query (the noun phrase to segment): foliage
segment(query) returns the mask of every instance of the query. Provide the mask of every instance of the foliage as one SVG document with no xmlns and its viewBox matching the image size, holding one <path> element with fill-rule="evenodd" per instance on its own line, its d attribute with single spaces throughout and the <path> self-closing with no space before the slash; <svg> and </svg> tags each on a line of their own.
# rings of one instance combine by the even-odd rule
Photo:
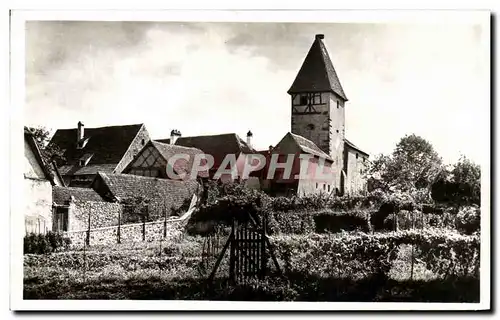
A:
<svg viewBox="0 0 500 320">
<path fill-rule="evenodd" d="M 58 145 L 54 144 L 50 144 L 51 135 L 48 129 L 44 127 L 39 127 L 35 128 L 30 128 L 34 138 L 41 152 L 42 156 L 46 164 L 52 163 L 54 161 L 59 164 L 65 161 L 64 152 Z"/>
<path fill-rule="evenodd" d="M 480 218 L 481 212 L 479 207 L 475 206 L 462 207 L 456 216 L 455 224 L 458 230 L 467 234 L 472 234 L 476 232 L 480 231 Z"/>
<path fill-rule="evenodd" d="M 119 244 L 109 247 L 90 247 L 86 252 L 78 251 L 24 256 L 24 299 L 174 299 L 191 300 L 328 301 L 404 301 L 477 302 L 479 295 L 478 265 L 479 235 L 466 236 L 444 230 L 425 230 L 417 232 L 409 231 L 382 234 L 348 233 L 338 234 L 279 236 L 270 238 L 284 273 L 282 277 L 272 273 L 264 280 L 232 285 L 227 283 L 227 274 L 215 278 L 213 286 L 206 286 L 205 277 L 201 277 L 197 270 L 201 257 L 202 237 L 190 237 L 179 243 L 163 243 Z M 414 244 L 418 254 L 417 259 L 438 275 L 438 279 L 412 281 L 403 279 L 396 281 L 389 277 L 391 267 L 402 262 L 396 260 L 398 249 L 402 244 Z"/>
<path fill-rule="evenodd" d="M 131 223 L 151 221 L 150 213 L 149 212 L 148 207 L 150 200 L 142 196 L 138 196 L 127 198 L 122 200 L 123 208 L 123 215 L 122 222 L 123 224 L 127 223 Z"/>
<path fill-rule="evenodd" d="M 66 249 L 70 246 L 71 242 L 69 238 L 63 237 L 60 233 L 49 232 L 46 234 L 40 234 L 30 233 L 24 237 L 24 254 L 42 254 L 54 252 L 58 251 L 62 249 Z"/>
<path fill-rule="evenodd" d="M 481 174 L 479 165 L 476 164 L 464 156 L 462 156 L 452 169 L 444 172 L 432 186 L 432 198 L 436 201 L 442 203 L 450 203 L 458 206 L 474 204 L 479 205 L 480 203 L 480 178 Z"/>
<path fill-rule="evenodd" d="M 371 232 L 370 215 L 368 211 L 357 210 L 345 211 L 347 212 L 328 210 L 324 210 L 319 212 L 313 213 L 315 230 L 318 233 L 329 232 L 358 231 Z"/>
<path fill-rule="evenodd" d="M 397 255 L 397 248 L 404 243 L 414 245 L 419 253 L 417 258 L 424 263 L 426 267 L 440 277 L 479 277 L 479 257 L 480 237 L 476 235 L 471 236 L 461 235 L 455 232 L 438 229 L 424 229 L 422 230 L 411 230 L 386 233 L 367 234 L 363 233 L 353 234 L 348 233 L 337 235 L 282 236 L 274 238 L 277 250 L 277 254 L 287 272 L 304 272 L 323 277 L 347 277 L 354 279 L 377 275 L 386 277 Z"/>
<path fill-rule="evenodd" d="M 381 189 L 385 191 L 390 191 L 400 190 L 404 192 L 425 188 L 429 188 L 442 169 L 442 161 L 430 143 L 421 137 L 413 134 L 404 136 L 397 144 L 395 149 L 391 155 L 380 155 L 373 160 L 371 167 L 367 170 L 367 174 L 369 190 Z"/>
<path fill-rule="evenodd" d="M 310 233 L 315 231 L 315 222 L 313 216 L 310 212 L 304 211 L 290 211 L 286 212 L 282 211 L 272 212 L 269 214 L 268 231 L 269 234 L 285 233 L 288 234 L 299 234 Z"/>
</svg>

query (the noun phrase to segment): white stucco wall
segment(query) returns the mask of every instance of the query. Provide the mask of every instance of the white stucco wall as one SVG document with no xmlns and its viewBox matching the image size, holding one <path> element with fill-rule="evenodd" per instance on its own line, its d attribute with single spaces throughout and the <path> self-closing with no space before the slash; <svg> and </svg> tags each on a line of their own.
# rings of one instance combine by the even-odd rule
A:
<svg viewBox="0 0 500 320">
<path fill-rule="evenodd" d="M 25 140 L 24 178 L 25 224 L 25 232 L 30 232 L 43 233 L 52 230 L 52 186 L 49 180 L 45 178 L 43 171 L 28 143 Z"/>
</svg>

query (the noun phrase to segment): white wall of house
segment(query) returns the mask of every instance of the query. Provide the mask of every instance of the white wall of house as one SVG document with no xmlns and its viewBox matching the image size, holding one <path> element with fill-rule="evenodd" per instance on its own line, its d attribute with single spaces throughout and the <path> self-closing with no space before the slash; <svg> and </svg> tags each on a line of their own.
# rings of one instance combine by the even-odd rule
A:
<svg viewBox="0 0 500 320">
<path fill-rule="evenodd" d="M 52 230 L 52 186 L 49 180 L 46 179 L 42 168 L 29 144 L 25 141 L 24 178 L 25 220 L 25 232 L 45 233 L 48 231 Z"/>
</svg>

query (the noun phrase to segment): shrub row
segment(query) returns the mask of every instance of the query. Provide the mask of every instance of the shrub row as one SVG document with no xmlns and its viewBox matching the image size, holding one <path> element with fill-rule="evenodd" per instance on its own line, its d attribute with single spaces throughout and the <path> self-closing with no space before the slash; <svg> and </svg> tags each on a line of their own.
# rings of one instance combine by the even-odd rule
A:
<svg viewBox="0 0 500 320">
<path fill-rule="evenodd" d="M 61 234 L 53 232 L 49 232 L 45 234 L 38 234 L 32 233 L 25 235 L 24 240 L 24 254 L 42 254 L 59 251 L 60 250 L 69 248 L 71 243 L 70 239 L 62 236 Z"/>
<path fill-rule="evenodd" d="M 397 257 L 399 245 L 410 244 L 415 246 L 418 258 L 430 270 L 440 277 L 479 277 L 479 257 L 480 237 L 476 235 L 462 235 L 456 232 L 439 229 L 424 229 L 384 233 L 368 234 L 364 233 L 352 234 L 314 234 L 306 236 L 298 235 L 273 237 L 277 254 L 287 272 L 309 273 L 316 276 L 341 278 L 346 277 L 353 279 L 374 275 L 383 275 L 387 276 L 392 264 Z"/>
</svg>

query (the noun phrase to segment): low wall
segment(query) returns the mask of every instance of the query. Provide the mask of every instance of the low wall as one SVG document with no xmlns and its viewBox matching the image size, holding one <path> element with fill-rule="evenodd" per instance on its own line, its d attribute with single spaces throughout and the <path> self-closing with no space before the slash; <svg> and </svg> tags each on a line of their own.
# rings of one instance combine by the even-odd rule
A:
<svg viewBox="0 0 500 320">
<path fill-rule="evenodd" d="M 182 235 L 183 224 L 181 219 L 173 219 L 165 221 L 159 221 L 133 224 L 119 225 L 108 227 L 96 228 L 88 230 L 82 230 L 65 232 L 64 235 L 70 239 L 73 246 L 79 247 L 84 245 L 89 237 L 88 245 L 108 245 L 117 243 L 136 242 L 149 241 L 147 242 L 169 239 L 176 239 Z"/>
<path fill-rule="evenodd" d="M 118 203 L 101 202 L 93 201 L 81 201 L 75 200 L 70 204 L 69 217 L 69 231 L 87 229 L 90 221 L 90 229 L 114 226 L 118 225 L 119 217 L 123 210 L 122 205 Z"/>
</svg>

